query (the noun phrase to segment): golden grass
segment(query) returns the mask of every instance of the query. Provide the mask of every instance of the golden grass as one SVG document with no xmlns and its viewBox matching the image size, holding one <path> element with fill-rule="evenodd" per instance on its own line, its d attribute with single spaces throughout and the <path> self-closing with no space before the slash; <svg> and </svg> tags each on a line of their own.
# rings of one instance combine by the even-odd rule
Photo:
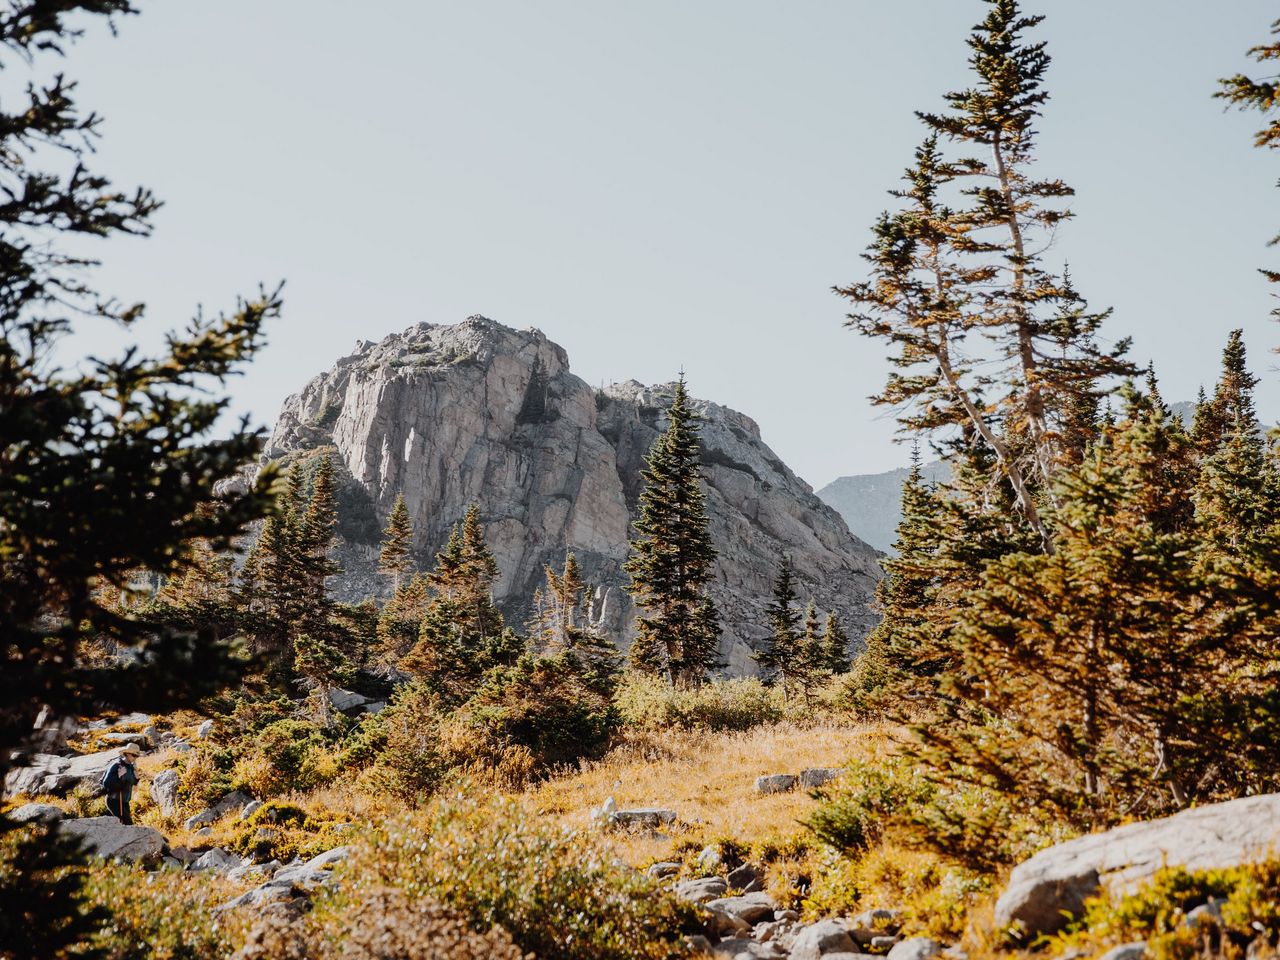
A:
<svg viewBox="0 0 1280 960">
<path fill-rule="evenodd" d="M 539 815 L 571 829 L 589 825 L 591 810 L 612 795 L 620 808 L 654 806 L 675 809 L 681 821 L 705 838 L 731 837 L 746 841 L 786 837 L 802 830 L 801 822 L 817 804 L 804 789 L 763 796 L 754 792 L 755 777 L 768 774 L 797 773 L 808 767 L 842 767 L 852 759 L 874 757 L 888 747 L 888 728 L 871 724 L 859 725 L 782 723 L 748 731 L 714 733 L 673 731 L 616 748 L 602 760 L 540 785 L 520 796 Z M 670 856 L 671 840 L 649 835 L 618 833 L 612 842 L 620 858 L 637 867 Z"/>
</svg>

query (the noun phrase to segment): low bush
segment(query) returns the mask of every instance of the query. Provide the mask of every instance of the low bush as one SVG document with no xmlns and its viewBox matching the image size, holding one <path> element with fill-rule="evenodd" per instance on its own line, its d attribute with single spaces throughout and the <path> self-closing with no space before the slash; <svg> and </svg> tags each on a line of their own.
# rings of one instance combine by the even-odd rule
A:
<svg viewBox="0 0 1280 960">
<path fill-rule="evenodd" d="M 372 891 L 390 889 L 416 899 L 435 900 L 458 912 L 477 931 L 501 925 L 521 949 L 561 960 L 653 960 L 681 955 L 681 935 L 699 930 L 695 908 L 656 888 L 642 875 L 614 861 L 605 849 L 586 836 L 534 824 L 516 802 L 503 799 L 484 801 L 459 794 L 437 801 L 419 813 L 384 824 L 354 843 L 343 881 L 343 895 L 361 899 Z"/>
<path fill-rule="evenodd" d="M 781 720 L 787 711 L 781 691 L 767 687 L 757 679 L 751 678 L 718 681 L 687 689 L 673 688 L 660 678 L 633 673 L 625 676 L 618 687 L 614 701 L 623 724 L 640 730 L 655 731 L 673 728 L 713 731 L 729 730 L 742 731 Z"/>
</svg>

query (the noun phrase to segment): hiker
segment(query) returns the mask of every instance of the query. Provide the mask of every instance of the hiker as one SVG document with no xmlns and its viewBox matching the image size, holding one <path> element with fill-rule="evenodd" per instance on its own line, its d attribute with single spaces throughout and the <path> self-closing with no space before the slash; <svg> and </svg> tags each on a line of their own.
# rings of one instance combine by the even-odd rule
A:
<svg viewBox="0 0 1280 960">
<path fill-rule="evenodd" d="M 101 783 L 105 795 L 108 812 L 119 819 L 122 824 L 132 825 L 130 806 L 133 786 L 137 784 L 138 777 L 133 761 L 142 751 L 136 743 L 129 743 L 122 749 L 118 758 L 112 762 L 104 774 Z"/>
</svg>

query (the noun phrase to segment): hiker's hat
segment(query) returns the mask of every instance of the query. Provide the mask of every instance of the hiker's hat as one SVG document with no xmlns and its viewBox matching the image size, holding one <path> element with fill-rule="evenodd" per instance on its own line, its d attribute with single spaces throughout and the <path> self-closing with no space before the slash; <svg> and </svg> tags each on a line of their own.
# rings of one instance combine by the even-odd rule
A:
<svg viewBox="0 0 1280 960">
<path fill-rule="evenodd" d="M 127 743 L 122 749 L 120 753 L 136 756 L 141 754 L 142 750 L 136 743 Z"/>
</svg>

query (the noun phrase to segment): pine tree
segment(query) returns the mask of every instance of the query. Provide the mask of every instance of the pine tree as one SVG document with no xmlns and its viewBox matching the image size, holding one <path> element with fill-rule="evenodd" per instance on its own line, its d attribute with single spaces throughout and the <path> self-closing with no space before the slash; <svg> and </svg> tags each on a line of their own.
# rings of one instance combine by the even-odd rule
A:
<svg viewBox="0 0 1280 960">
<path fill-rule="evenodd" d="M 392 579 L 393 591 L 398 590 L 403 576 L 412 567 L 412 550 L 414 534 L 413 525 L 403 494 L 397 496 L 392 508 L 385 531 L 379 561 L 379 571 Z"/>
<path fill-rule="evenodd" d="M 826 618 L 820 644 L 822 662 L 825 670 L 833 674 L 843 674 L 849 671 L 851 664 L 848 635 L 840 624 L 834 612 L 829 612 Z"/>
<path fill-rule="evenodd" d="M 1230 334 L 1223 354 L 1222 373 L 1211 404 L 1211 414 L 1204 418 L 1214 430 L 1202 424 L 1205 437 L 1201 451 L 1200 474 L 1195 496 L 1196 512 L 1206 538 L 1220 549 L 1237 550 L 1249 539 L 1260 534 L 1273 523 L 1274 468 L 1267 456 L 1260 425 L 1256 416 L 1252 395 L 1258 379 L 1249 373 L 1242 331 L 1237 329 Z"/>
<path fill-rule="evenodd" d="M 759 665 L 767 682 L 781 682 L 784 698 L 789 699 L 792 689 L 802 688 L 808 677 L 805 637 L 802 627 L 803 616 L 794 587 L 792 559 L 785 553 L 780 562 L 771 600 L 765 610 L 772 633 L 762 648 L 751 656 Z"/>
<path fill-rule="evenodd" d="M 1280 88 L 1280 82 L 1273 76 L 1255 79 L 1241 73 L 1219 80 L 1220 90 L 1213 96 L 1226 100 L 1232 105 L 1242 110 L 1255 110 L 1270 117 L 1269 124 L 1255 134 L 1255 146 L 1270 149 L 1280 148 Z M 1280 59 L 1280 41 L 1251 47 L 1247 54 L 1259 64 L 1267 64 Z M 1280 35 L 1280 19 L 1271 24 L 1272 36 Z"/>
<path fill-rule="evenodd" d="M 326 727 L 332 722 L 330 692 L 349 680 L 351 673 L 350 663 L 337 646 L 320 637 L 314 637 L 306 633 L 299 633 L 294 639 L 294 664 L 303 689 L 310 692 L 317 722 Z"/>
<path fill-rule="evenodd" d="M 158 625 L 102 604 L 104 586 L 124 592 L 137 569 L 170 580 L 183 577 L 199 541 L 220 551 L 269 510 L 273 472 L 268 470 L 244 493 L 214 487 L 257 457 L 261 435 L 242 423 L 217 440 L 212 432 L 229 403 L 221 389 L 262 347 L 264 324 L 280 312 L 280 298 L 268 292 L 224 315 L 196 318 L 153 356 L 131 347 L 116 358 L 80 358 L 68 336 L 76 322 L 118 321 L 124 330 L 145 313 L 141 303 L 123 303 L 94 289 L 91 276 L 103 242 L 124 236 L 147 237 L 159 201 L 146 189 L 121 189 L 92 167 L 103 118 L 78 106 L 79 87 L 64 74 L 60 60 L 91 24 L 110 23 L 136 10 L 128 0 L 20 0 L 0 10 L 0 58 L 10 82 L 0 114 L 0 174 L 5 196 L 0 237 L 0 590 L 4 648 L 0 665 L 0 780 L 19 757 L 37 717 L 46 709 L 58 716 L 106 711 L 161 711 L 195 705 L 239 675 L 232 651 L 207 628 Z M 14 955 L 36 960 L 80 952 L 74 945 L 111 922 L 99 909 L 85 910 L 79 887 L 84 877 L 75 846 L 35 827 L 0 870 L 0 942 Z M 128 664 L 92 664 L 80 657 L 82 640 L 99 636 L 141 654 Z M 10 822 L 0 814 L 0 833 Z"/>
<path fill-rule="evenodd" d="M 637 636 L 630 652 L 633 667 L 663 675 L 670 684 L 681 686 L 699 683 L 713 667 L 719 637 L 707 635 L 719 625 L 713 602 L 706 592 L 716 554 L 710 535 L 700 471 L 700 442 L 695 415 L 689 405 L 685 383 L 681 375 L 667 413 L 667 427 L 655 442 L 647 458 L 630 557 L 623 567 L 630 576 L 630 593 L 643 614 L 637 620 Z"/>
<path fill-rule="evenodd" d="M 327 579 L 340 571 L 331 557 L 337 523 L 334 465 L 331 455 L 325 450 L 320 456 L 312 474 L 311 493 L 301 520 L 299 545 L 300 581 L 303 591 L 301 616 L 295 627 L 310 632 L 317 637 L 327 637 L 330 631 L 329 621 L 333 606 L 326 589 Z"/>
</svg>

